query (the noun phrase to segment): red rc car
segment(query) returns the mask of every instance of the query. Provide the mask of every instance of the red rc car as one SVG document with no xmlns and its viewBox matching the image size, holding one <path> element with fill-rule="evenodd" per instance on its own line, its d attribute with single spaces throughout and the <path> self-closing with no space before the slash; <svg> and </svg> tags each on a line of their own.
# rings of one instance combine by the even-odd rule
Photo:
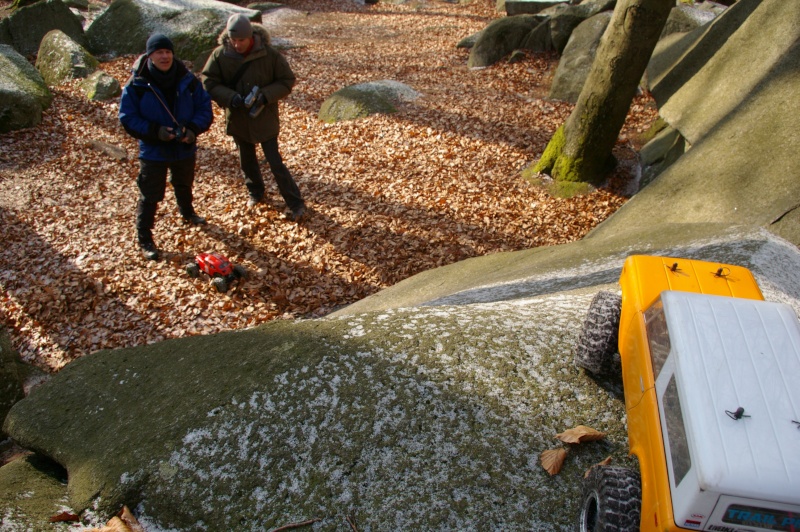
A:
<svg viewBox="0 0 800 532">
<path fill-rule="evenodd" d="M 218 292 L 222 293 L 226 292 L 233 281 L 246 277 L 247 271 L 243 266 L 231 263 L 229 259 L 223 255 L 210 253 L 201 253 L 195 256 L 194 261 L 187 264 L 186 269 L 187 274 L 193 278 L 197 278 L 201 272 L 209 276 L 214 287 Z"/>
</svg>

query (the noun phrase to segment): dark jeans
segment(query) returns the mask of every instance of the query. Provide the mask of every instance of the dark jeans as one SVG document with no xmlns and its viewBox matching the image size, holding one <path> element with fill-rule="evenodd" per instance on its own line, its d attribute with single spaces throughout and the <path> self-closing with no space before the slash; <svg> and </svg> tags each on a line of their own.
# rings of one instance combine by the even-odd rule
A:
<svg viewBox="0 0 800 532">
<path fill-rule="evenodd" d="M 152 232 L 158 205 L 165 197 L 168 170 L 170 174 L 169 181 L 172 185 L 179 210 L 181 215 L 186 218 L 194 215 L 192 189 L 195 172 L 195 155 L 191 157 L 173 162 L 153 161 L 140 159 L 140 170 L 137 180 L 140 194 L 137 206 L 136 226 L 139 243 L 153 242 Z"/>
<path fill-rule="evenodd" d="M 261 143 L 261 146 L 276 182 L 280 193 L 288 207 L 293 210 L 305 204 L 298 186 L 288 169 L 285 165 L 279 152 L 277 137 Z M 251 197 L 257 200 L 261 200 L 266 192 L 256 153 L 256 145 L 239 139 L 235 139 L 238 147 L 241 166 L 245 176 L 245 183 Z"/>
</svg>

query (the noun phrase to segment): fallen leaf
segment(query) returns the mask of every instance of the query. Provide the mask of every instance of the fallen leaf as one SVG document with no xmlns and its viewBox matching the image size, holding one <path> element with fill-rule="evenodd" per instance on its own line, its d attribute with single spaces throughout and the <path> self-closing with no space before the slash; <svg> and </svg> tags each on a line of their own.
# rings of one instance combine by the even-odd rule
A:
<svg viewBox="0 0 800 532">
<path fill-rule="evenodd" d="M 69 512 L 63 512 L 49 518 L 49 522 L 53 523 L 62 522 L 76 522 L 80 519 L 79 515 L 73 514 Z"/>
<path fill-rule="evenodd" d="M 118 517 L 114 517 L 110 520 L 109 520 L 103 528 L 97 528 L 89 530 L 88 532 L 134 532 L 123 520 Z"/>
<path fill-rule="evenodd" d="M 603 460 L 592 466 L 592 467 L 599 466 L 605 466 L 609 465 L 612 461 L 612 457 L 608 456 Z M 587 478 L 592 468 L 589 468 L 584 474 L 584 478 Z"/>
<path fill-rule="evenodd" d="M 144 528 L 141 525 L 136 518 L 132 513 L 127 506 L 123 506 L 122 510 L 116 515 L 121 519 L 123 523 L 127 525 L 132 532 L 145 532 Z"/>
<path fill-rule="evenodd" d="M 566 443 L 579 443 L 599 440 L 605 437 L 605 433 L 600 432 L 592 428 L 583 425 L 579 425 L 571 429 L 569 429 L 557 435 L 556 438 Z"/>
<path fill-rule="evenodd" d="M 556 474 L 560 471 L 567 454 L 567 450 L 563 448 L 554 449 L 543 451 L 540 455 L 540 461 L 542 466 L 551 476 Z"/>
</svg>

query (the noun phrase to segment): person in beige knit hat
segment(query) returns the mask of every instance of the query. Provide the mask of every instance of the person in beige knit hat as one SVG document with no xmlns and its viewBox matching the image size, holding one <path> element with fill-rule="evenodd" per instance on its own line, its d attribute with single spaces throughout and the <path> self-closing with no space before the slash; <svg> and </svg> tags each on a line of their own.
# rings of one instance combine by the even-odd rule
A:
<svg viewBox="0 0 800 532">
<path fill-rule="evenodd" d="M 262 25 L 252 23 L 244 14 L 234 14 L 228 20 L 225 29 L 218 38 L 219 45 L 209 57 L 202 71 L 203 85 L 217 104 L 226 109 L 226 131 L 236 142 L 249 196 L 248 206 L 254 207 L 263 200 L 265 188 L 256 153 L 256 145 L 260 144 L 289 212 L 286 217 L 297 222 L 305 217 L 306 206 L 298 186 L 282 159 L 279 151 L 278 138 L 280 127 L 278 101 L 289 95 L 296 81 L 295 75 L 283 55 L 271 46 L 269 33 Z"/>
</svg>

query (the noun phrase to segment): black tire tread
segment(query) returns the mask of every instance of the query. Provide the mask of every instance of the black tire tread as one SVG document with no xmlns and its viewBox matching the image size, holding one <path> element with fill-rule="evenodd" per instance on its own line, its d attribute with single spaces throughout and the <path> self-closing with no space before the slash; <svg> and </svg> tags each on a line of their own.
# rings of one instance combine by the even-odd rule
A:
<svg viewBox="0 0 800 532">
<path fill-rule="evenodd" d="M 219 293 L 223 293 L 227 292 L 228 288 L 228 284 L 225 278 L 221 277 L 215 277 L 211 280 L 214 287 Z"/>
<path fill-rule="evenodd" d="M 579 530 L 590 532 L 635 532 L 639 530 L 641 515 L 641 480 L 638 472 L 624 467 L 602 466 L 593 466 L 584 481 L 584 488 Z M 587 499 L 595 496 L 597 503 L 596 522 L 591 526 L 584 522 L 584 509 Z"/>
<path fill-rule="evenodd" d="M 594 374 L 599 374 L 610 367 L 614 355 L 617 351 L 621 306 L 621 295 L 608 291 L 601 291 L 596 294 L 591 303 L 577 343 L 574 358 L 574 364 Z"/>
<path fill-rule="evenodd" d="M 199 277 L 200 271 L 198 264 L 193 262 L 186 265 L 186 271 L 188 275 L 192 278 L 196 278 Z"/>
<path fill-rule="evenodd" d="M 247 277 L 247 269 L 243 266 L 238 264 L 233 267 L 233 271 L 234 275 L 237 279 L 242 279 Z"/>
</svg>

